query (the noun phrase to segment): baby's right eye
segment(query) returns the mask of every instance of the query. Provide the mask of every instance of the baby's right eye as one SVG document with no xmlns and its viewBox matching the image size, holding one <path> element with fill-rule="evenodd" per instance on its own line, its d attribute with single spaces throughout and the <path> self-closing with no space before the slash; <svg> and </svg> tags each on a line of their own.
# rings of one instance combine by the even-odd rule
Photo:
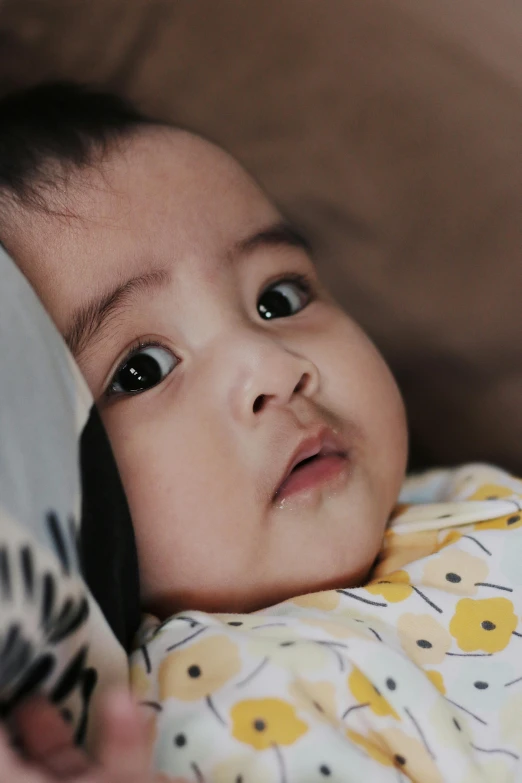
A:
<svg viewBox="0 0 522 783">
<path fill-rule="evenodd" d="M 143 393 L 162 382 L 170 373 L 178 363 L 178 360 L 171 351 L 158 344 L 152 343 L 148 344 L 142 344 L 131 350 L 114 375 L 106 391 L 107 396 L 132 395 Z"/>
</svg>

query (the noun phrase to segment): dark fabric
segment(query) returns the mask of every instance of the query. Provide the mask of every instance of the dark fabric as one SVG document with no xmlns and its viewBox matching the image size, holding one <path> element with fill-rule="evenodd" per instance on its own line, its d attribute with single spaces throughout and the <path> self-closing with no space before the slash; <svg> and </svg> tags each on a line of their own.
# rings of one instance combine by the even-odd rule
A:
<svg viewBox="0 0 522 783">
<path fill-rule="evenodd" d="M 128 652 L 140 620 L 138 560 L 133 529 L 128 506 L 109 442 L 97 410 L 93 406 L 81 437 L 80 448 L 82 491 L 82 502 L 80 548 L 84 578 L 116 637 Z"/>
</svg>

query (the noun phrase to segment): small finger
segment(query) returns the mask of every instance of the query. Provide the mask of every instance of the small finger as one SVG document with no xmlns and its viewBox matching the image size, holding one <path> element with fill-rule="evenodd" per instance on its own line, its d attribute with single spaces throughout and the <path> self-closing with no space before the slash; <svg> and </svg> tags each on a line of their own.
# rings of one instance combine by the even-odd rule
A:
<svg viewBox="0 0 522 783">
<path fill-rule="evenodd" d="M 4 728 L 0 726 L 0 773 L 2 773 L 10 767 L 12 767 L 16 759 L 16 755 L 10 747 L 8 738 Z M 2 780 L 1 774 L 0 775 L 0 780 Z"/>
<path fill-rule="evenodd" d="M 10 747 L 8 738 L 6 733 L 2 727 L 0 727 L 0 781 L 12 783 L 46 783 L 46 777 L 30 769 L 18 755 Z"/>
<path fill-rule="evenodd" d="M 23 704 L 17 709 L 14 715 L 14 721 L 23 744 L 27 757 L 31 760 L 38 763 L 46 770 L 54 775 L 69 776 L 78 775 L 86 771 L 88 764 L 85 754 L 75 746 L 72 727 L 64 721 L 57 708 L 51 704 L 43 697 L 35 697 Z"/>
<path fill-rule="evenodd" d="M 149 754 L 147 746 L 145 726 L 138 707 L 126 691 L 117 691 L 107 696 L 104 708 L 101 713 L 100 717 L 102 724 L 102 741 L 98 755 L 100 763 L 106 778 L 111 780 L 111 774 L 116 780 L 139 779 L 147 779 L 149 772 Z"/>
</svg>

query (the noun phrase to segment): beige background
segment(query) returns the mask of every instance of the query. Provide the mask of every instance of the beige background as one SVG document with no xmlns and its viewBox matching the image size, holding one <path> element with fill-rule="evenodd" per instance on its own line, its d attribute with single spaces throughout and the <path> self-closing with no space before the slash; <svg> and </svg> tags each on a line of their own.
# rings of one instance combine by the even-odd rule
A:
<svg viewBox="0 0 522 783">
<path fill-rule="evenodd" d="M 101 83 L 134 98 L 142 109 L 199 131 L 224 145 L 250 169 L 280 205 L 312 237 L 323 273 L 345 306 L 371 334 L 391 364 L 407 399 L 416 463 L 453 463 L 465 460 L 489 460 L 522 474 L 522 5 L 512 0 L 133 0 L 4 0 L 0 5 L 0 86 L 2 90 L 46 78 L 71 78 Z"/>
</svg>

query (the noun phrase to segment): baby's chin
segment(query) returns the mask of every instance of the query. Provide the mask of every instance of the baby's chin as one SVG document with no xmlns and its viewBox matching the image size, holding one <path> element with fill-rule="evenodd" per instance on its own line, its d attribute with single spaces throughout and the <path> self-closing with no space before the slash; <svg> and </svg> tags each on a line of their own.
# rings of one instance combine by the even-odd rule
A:
<svg viewBox="0 0 522 783">
<path fill-rule="evenodd" d="M 217 588 L 204 593 L 194 592 L 179 594 L 174 598 L 170 596 L 159 597 L 143 606 L 143 610 L 154 615 L 163 621 L 179 611 L 199 611 L 214 614 L 246 614 L 264 610 L 281 603 L 315 593 L 358 587 L 367 583 L 370 577 L 374 562 L 369 563 L 355 571 L 351 569 L 334 577 L 331 574 L 323 579 L 309 580 L 296 580 L 286 584 L 280 584 L 251 586 L 249 591 L 231 591 Z"/>
</svg>

